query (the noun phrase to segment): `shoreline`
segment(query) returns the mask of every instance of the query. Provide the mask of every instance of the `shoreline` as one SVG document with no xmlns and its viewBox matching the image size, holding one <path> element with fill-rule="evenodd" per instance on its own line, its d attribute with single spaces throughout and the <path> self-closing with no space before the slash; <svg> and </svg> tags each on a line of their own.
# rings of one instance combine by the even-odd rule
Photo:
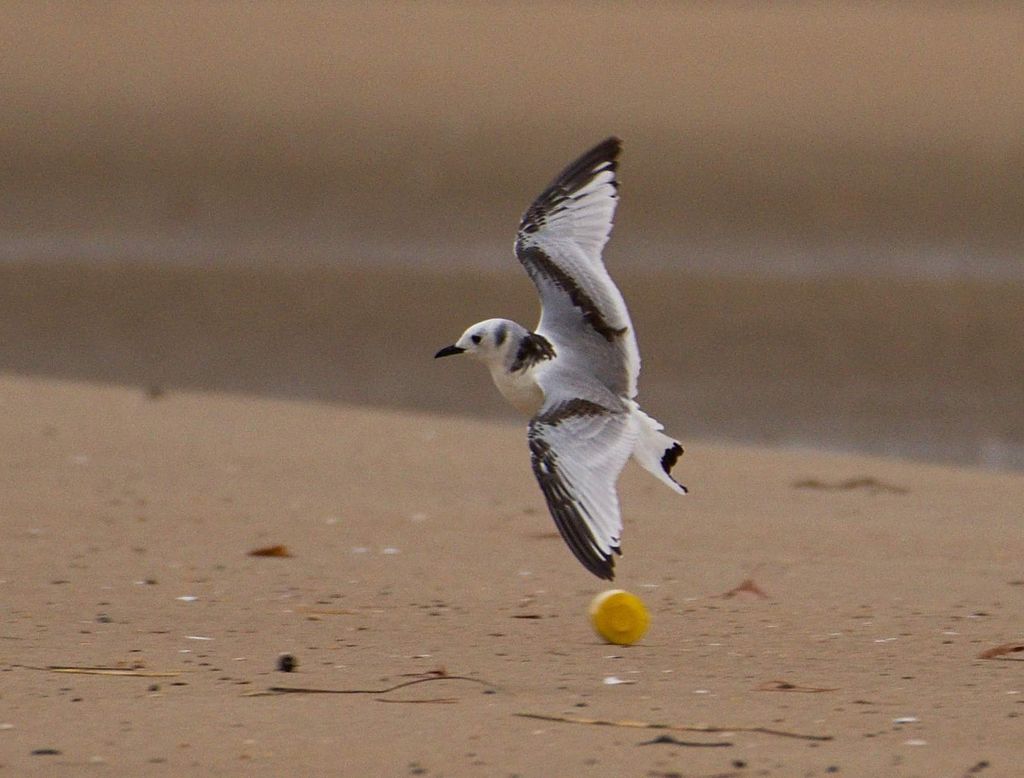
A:
<svg viewBox="0 0 1024 778">
<path fill-rule="evenodd" d="M 871 279 L 748 279 L 661 272 L 626 275 L 614 259 L 609 261 L 630 306 L 644 359 L 640 399 L 679 436 L 794 447 L 810 446 L 1020 470 L 1024 464 L 1024 285 L 980 281 L 932 282 Z M 429 357 L 473 321 L 502 315 L 531 325 L 537 314 L 536 293 L 522 273 L 467 270 L 456 273 L 273 263 L 184 267 L 159 263 L 0 262 L 0 331 L 6 333 L 0 371 L 173 390 L 194 389 L 467 414 L 480 417 L 513 418 L 483 373 L 460 364 L 441 370 Z"/>
</svg>

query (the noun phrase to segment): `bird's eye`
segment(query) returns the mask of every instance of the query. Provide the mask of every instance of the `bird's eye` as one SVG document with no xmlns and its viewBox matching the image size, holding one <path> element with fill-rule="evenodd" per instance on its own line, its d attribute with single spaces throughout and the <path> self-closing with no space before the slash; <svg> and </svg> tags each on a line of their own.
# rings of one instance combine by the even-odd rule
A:
<svg viewBox="0 0 1024 778">
<path fill-rule="evenodd" d="M 479 344 L 481 341 L 481 336 L 475 334 L 470 337 L 471 341 L 475 344 Z"/>
</svg>

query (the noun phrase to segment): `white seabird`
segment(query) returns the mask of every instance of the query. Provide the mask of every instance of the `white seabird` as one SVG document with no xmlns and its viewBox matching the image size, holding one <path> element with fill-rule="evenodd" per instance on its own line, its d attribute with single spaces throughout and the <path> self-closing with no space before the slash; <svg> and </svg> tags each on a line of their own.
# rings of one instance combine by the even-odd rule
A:
<svg viewBox="0 0 1024 778">
<path fill-rule="evenodd" d="M 630 456 L 677 493 L 687 492 L 670 474 L 683 450 L 679 442 L 662 433 L 663 426 L 641 410 L 636 400 L 640 359 L 632 324 L 623 298 L 605 268 L 600 254 L 609 237 L 617 199 L 616 162 L 622 143 L 612 136 L 571 163 L 535 201 L 521 219 L 514 251 L 539 291 L 543 311 L 535 332 L 506 319 L 491 319 L 470 326 L 455 344 L 441 349 L 434 358 L 464 353 L 484 362 L 501 394 L 516 408 L 530 415 L 528 434 L 533 470 L 561 535 L 581 564 L 598 577 L 610 580 L 614 577 L 614 554 L 620 554 L 622 523 L 615 482 Z"/>
</svg>

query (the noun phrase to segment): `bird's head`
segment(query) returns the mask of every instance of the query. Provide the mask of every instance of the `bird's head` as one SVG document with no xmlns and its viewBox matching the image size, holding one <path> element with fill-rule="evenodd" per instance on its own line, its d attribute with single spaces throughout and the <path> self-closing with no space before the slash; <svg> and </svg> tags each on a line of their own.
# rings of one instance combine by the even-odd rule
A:
<svg viewBox="0 0 1024 778">
<path fill-rule="evenodd" d="M 503 362 L 509 350 L 526 332 L 524 328 L 514 322 L 504 319 L 491 319 L 471 325 L 454 344 L 441 349 L 435 354 L 435 358 L 444 357 L 464 353 L 484 362 Z"/>
</svg>

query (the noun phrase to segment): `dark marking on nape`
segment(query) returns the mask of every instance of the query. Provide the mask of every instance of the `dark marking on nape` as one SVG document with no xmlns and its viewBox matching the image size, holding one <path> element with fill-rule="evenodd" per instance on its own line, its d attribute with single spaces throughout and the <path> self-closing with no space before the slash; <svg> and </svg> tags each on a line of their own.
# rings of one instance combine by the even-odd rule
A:
<svg viewBox="0 0 1024 778">
<path fill-rule="evenodd" d="M 552 448 L 538 433 L 536 425 L 532 424 L 528 438 L 534 474 L 547 502 L 549 510 L 562 537 L 572 552 L 588 571 L 604 580 L 614 580 L 614 558 L 601 552 L 576 503 L 570 486 L 562 476 L 558 468 L 556 455 Z M 615 554 L 622 554 L 618 546 L 612 546 Z"/>
<path fill-rule="evenodd" d="M 535 200 L 522 218 L 519 229 L 521 233 L 532 234 L 537 232 L 546 224 L 547 216 L 600 173 L 604 171 L 610 171 L 614 173 L 617 169 L 617 157 L 621 149 L 621 141 L 615 137 L 609 137 L 570 163 Z M 610 184 L 617 190 L 618 186 L 614 174 Z"/>
<path fill-rule="evenodd" d="M 495 334 L 495 343 L 496 347 L 500 348 L 506 340 L 508 332 L 508 328 L 506 324 L 502 323 L 497 328 Z"/>
<path fill-rule="evenodd" d="M 533 419 L 535 424 L 542 424 L 550 426 L 556 426 L 570 418 L 604 415 L 614 413 L 611 409 L 594 402 L 580 398 L 577 398 L 557 403 Z"/>
<path fill-rule="evenodd" d="M 523 246 L 517 243 L 517 255 L 535 282 L 540 278 L 550 282 L 568 295 L 573 305 L 581 311 L 585 322 L 610 343 L 627 333 L 627 327 L 615 328 L 607 322 L 594 301 L 575 281 L 572 277 L 563 270 L 540 248 Z"/>
<path fill-rule="evenodd" d="M 541 361 L 554 358 L 556 353 L 551 343 L 543 336 L 536 333 L 530 333 L 522 338 L 510 370 L 515 372 L 529 368 Z"/>
</svg>

